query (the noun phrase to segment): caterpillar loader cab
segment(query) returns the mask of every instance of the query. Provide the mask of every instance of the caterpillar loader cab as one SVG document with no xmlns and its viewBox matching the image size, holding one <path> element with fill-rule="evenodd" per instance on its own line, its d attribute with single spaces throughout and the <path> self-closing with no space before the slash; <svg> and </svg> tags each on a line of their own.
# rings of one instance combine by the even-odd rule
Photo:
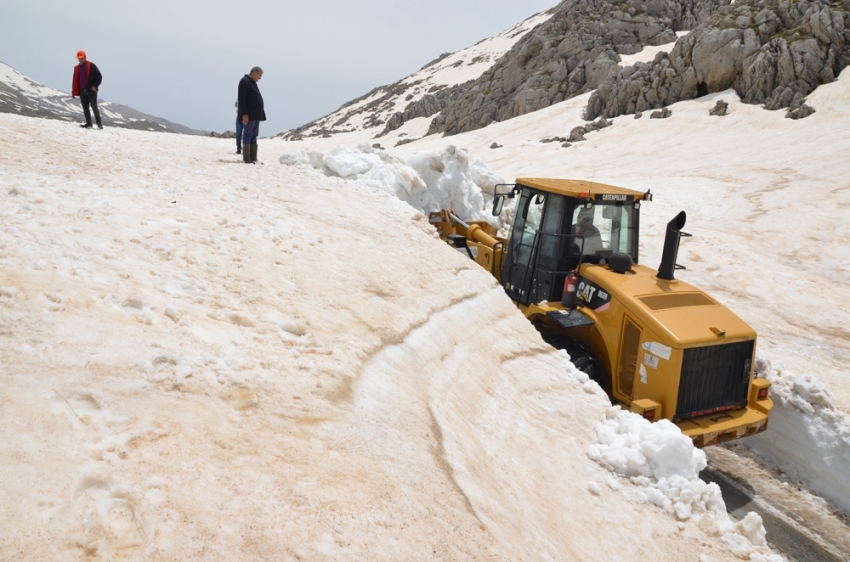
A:
<svg viewBox="0 0 850 562">
<path fill-rule="evenodd" d="M 765 430 L 773 404 L 768 396 L 769 382 L 753 375 L 757 335 L 754 330 L 723 305 L 699 289 L 675 277 L 677 253 L 686 217 L 684 210 L 668 223 L 661 265 L 657 270 L 639 263 L 640 204 L 653 199 L 651 194 L 588 181 L 523 177 L 501 194 L 498 185 L 492 213 L 499 215 L 506 197 L 518 199 L 508 237 L 503 238 L 485 221 L 465 223 L 450 210 L 431 213 L 430 219 L 442 238 L 490 271 L 550 345 L 566 350 L 575 365 L 600 384 L 612 400 L 652 421 L 668 418 L 701 447 L 751 435 Z"/>
</svg>

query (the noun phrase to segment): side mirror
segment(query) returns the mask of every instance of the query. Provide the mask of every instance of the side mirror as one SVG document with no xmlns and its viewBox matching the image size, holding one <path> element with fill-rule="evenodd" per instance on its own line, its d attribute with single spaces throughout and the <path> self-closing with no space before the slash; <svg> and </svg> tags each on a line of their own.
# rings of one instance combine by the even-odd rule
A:
<svg viewBox="0 0 850 562">
<path fill-rule="evenodd" d="M 505 196 L 503 195 L 497 195 L 494 199 L 492 212 L 493 216 L 499 216 L 501 213 L 503 208 Z"/>
</svg>

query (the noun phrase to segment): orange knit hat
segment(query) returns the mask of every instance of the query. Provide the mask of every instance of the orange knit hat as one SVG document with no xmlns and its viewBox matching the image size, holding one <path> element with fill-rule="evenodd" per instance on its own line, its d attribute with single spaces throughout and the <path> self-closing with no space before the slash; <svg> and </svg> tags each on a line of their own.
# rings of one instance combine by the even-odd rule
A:
<svg viewBox="0 0 850 562">
<path fill-rule="evenodd" d="M 81 58 L 85 58 L 86 56 L 86 55 L 85 51 L 81 50 L 80 49 L 77 53 L 76 58 L 80 59 Z"/>
</svg>

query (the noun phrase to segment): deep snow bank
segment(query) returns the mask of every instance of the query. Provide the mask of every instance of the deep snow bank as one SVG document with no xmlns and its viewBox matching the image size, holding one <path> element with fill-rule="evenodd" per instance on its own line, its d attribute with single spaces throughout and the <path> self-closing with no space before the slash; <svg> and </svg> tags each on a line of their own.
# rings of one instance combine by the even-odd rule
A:
<svg viewBox="0 0 850 562">
<path fill-rule="evenodd" d="M 617 488 L 636 500 L 653 504 L 681 521 L 695 518 L 707 534 L 719 537 L 740 557 L 752 560 L 782 560 L 779 556 L 765 554 L 766 549 L 758 549 L 754 547 L 767 547 L 766 533 L 760 516 L 752 511 L 742 521 L 734 522 L 729 516 L 719 488 L 716 484 L 703 482 L 697 475 L 708 465 L 704 452 L 694 447 L 692 441 L 667 419 L 652 423 L 634 414 L 613 406 L 598 429 L 599 444 L 588 446 L 588 456 L 635 486 L 628 489 L 616 483 Z M 590 493 L 599 494 L 600 486 L 594 482 L 589 485 Z"/>
<path fill-rule="evenodd" d="M 812 375 L 796 375 L 786 371 L 781 361 L 773 362 L 761 356 L 756 365 L 758 372 L 772 383 L 771 394 L 774 404 L 767 431 L 746 440 L 745 444 L 764 458 L 772 465 L 782 470 L 793 480 L 802 484 L 850 514 L 850 418 L 837 408 L 828 389 Z"/>
<path fill-rule="evenodd" d="M 283 154 L 279 159 L 282 164 L 306 164 L 326 175 L 345 179 L 362 185 L 379 189 L 396 196 L 424 214 L 445 209 L 453 209 L 463 220 L 486 220 L 498 229 L 505 221 L 510 222 L 510 215 L 506 211 L 497 219 L 489 212 L 492 202 L 494 186 L 506 183 L 504 179 L 491 171 L 481 160 L 469 157 L 466 151 L 450 146 L 440 151 L 415 153 L 404 159 L 384 150 L 364 145 L 354 150 L 343 144 L 329 151 L 300 150 Z"/>
<path fill-rule="evenodd" d="M 742 521 L 736 522 L 729 517 L 719 488 L 716 484 L 703 482 L 698 475 L 707 465 L 705 453 L 693 446 L 693 442 L 667 419 L 652 423 L 640 416 L 613 406 L 606 411 L 606 417 L 597 429 L 598 444 L 588 446 L 588 457 L 632 484 L 634 488 L 626 488 L 617 483 L 612 485 L 637 501 L 653 504 L 682 522 L 694 518 L 707 534 L 721 538 L 737 556 L 754 560 L 781 560 L 780 556 L 766 554 L 766 533 L 759 515 L 751 511 Z M 572 368 L 573 374 L 588 384 L 595 384 L 582 373 Z M 595 481 L 588 485 L 591 493 L 599 494 L 601 489 Z"/>
</svg>

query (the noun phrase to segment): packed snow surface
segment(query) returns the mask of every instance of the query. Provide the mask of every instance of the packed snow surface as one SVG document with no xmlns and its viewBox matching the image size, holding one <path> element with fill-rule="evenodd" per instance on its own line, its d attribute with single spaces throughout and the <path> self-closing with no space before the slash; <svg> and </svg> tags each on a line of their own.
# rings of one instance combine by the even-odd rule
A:
<svg viewBox="0 0 850 562">
<path fill-rule="evenodd" d="M 422 210 L 396 197 L 395 174 L 344 179 L 303 164 L 243 166 L 224 140 L 119 130 L 83 131 L 73 125 L 0 114 L 0 154 L 4 154 L 0 168 L 0 401 L 1 518 L 0 559 L 63 559 L 454 559 L 591 560 L 676 559 L 683 551 L 707 560 L 774 559 L 757 515 L 736 523 L 727 518 L 718 489 L 696 478 L 706 458 L 670 424 L 652 424 L 610 406 L 601 390 L 542 340 L 488 273 L 437 239 Z M 395 161 L 426 194 L 463 201 L 481 178 L 496 175 L 459 149 L 446 148 Z M 261 156 L 276 145 L 261 141 Z"/>
</svg>

